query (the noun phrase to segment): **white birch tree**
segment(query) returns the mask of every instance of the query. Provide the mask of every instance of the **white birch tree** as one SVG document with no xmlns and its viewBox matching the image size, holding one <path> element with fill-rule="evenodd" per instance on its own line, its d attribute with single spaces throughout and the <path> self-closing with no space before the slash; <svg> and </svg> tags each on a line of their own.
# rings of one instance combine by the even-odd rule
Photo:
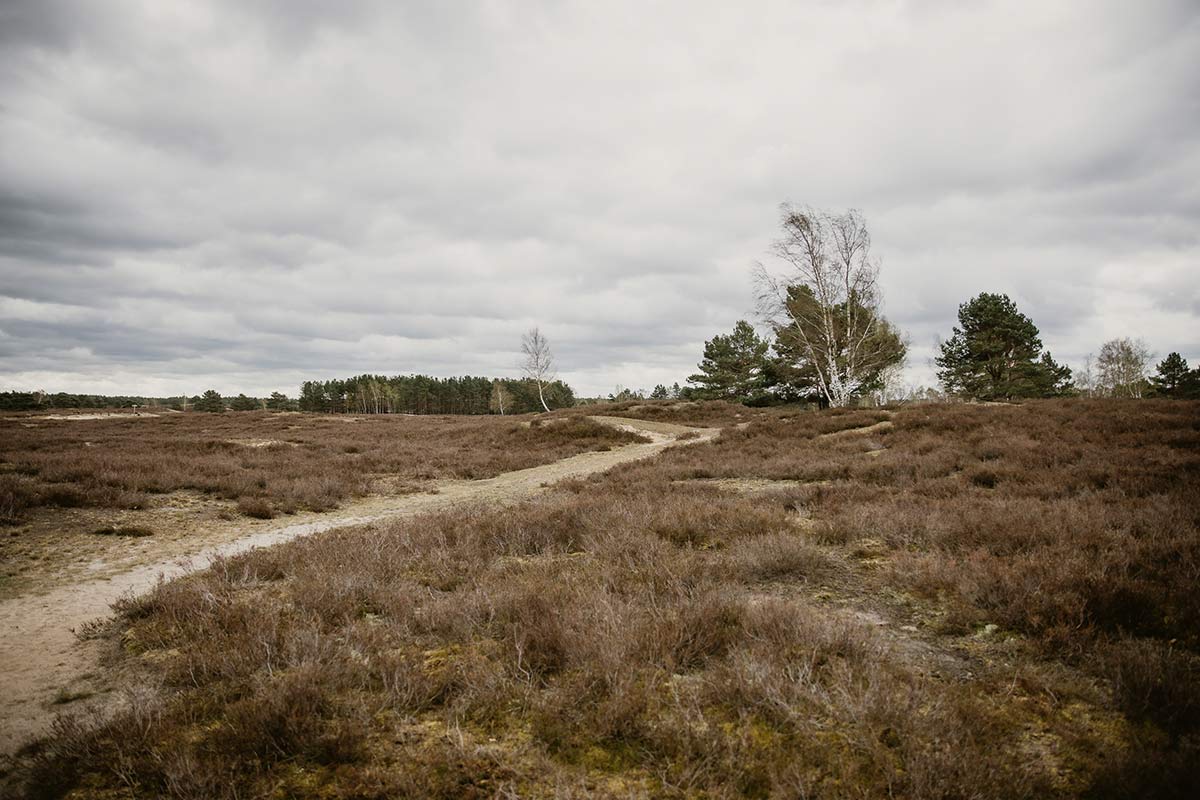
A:
<svg viewBox="0 0 1200 800">
<path fill-rule="evenodd" d="M 507 406 L 512 405 L 508 401 L 508 392 L 502 380 L 498 379 L 493 381 L 493 390 L 491 398 L 491 410 L 498 410 L 500 415 L 505 415 Z"/>
<path fill-rule="evenodd" d="M 881 296 L 878 285 L 879 263 L 870 256 L 870 237 L 863 216 L 854 209 L 839 215 L 785 204 L 781 207 L 783 236 L 773 244 L 772 253 L 788 265 L 784 275 L 775 275 L 760 263 L 755 272 L 759 312 L 776 334 L 776 351 L 833 406 L 846 406 L 856 397 L 877 388 L 882 372 L 892 365 L 904 362 L 906 344 L 892 325 L 883 317 Z"/>
<path fill-rule="evenodd" d="M 1096 393 L 1097 385 L 1093 365 L 1093 353 L 1088 353 L 1085 357 L 1084 363 L 1082 368 L 1075 370 L 1074 375 L 1074 381 L 1080 393 L 1084 397 L 1093 397 Z"/>
<path fill-rule="evenodd" d="M 1102 345 L 1097 359 L 1098 379 L 1099 386 L 1107 396 L 1118 397 L 1142 398 L 1149 386 L 1146 376 L 1147 368 L 1152 359 L 1152 354 L 1146 345 L 1142 340 L 1125 337 L 1107 341 Z"/>
<path fill-rule="evenodd" d="M 548 342 L 536 326 L 523 335 L 522 341 L 522 350 L 525 356 L 522 366 L 523 373 L 537 384 L 539 399 L 545 411 L 550 410 L 546 401 L 544 392 L 545 386 L 553 382 L 556 376 L 554 361 Z"/>
</svg>

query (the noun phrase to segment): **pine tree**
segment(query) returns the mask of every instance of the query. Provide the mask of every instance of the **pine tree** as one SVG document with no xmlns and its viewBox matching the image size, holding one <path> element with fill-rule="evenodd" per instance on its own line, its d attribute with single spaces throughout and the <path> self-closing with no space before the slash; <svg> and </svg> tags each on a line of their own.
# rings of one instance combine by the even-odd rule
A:
<svg viewBox="0 0 1200 800">
<path fill-rule="evenodd" d="M 222 397 L 216 390 L 210 389 L 205 391 L 201 397 L 196 398 L 193 404 L 194 409 L 201 412 L 220 413 L 226 410 Z"/>
<path fill-rule="evenodd" d="M 717 336 L 705 343 L 704 356 L 699 365 L 700 372 L 689 377 L 688 381 L 698 386 L 691 395 L 699 399 L 720 399 L 736 402 L 752 402 L 763 397 L 767 388 L 767 351 L 770 343 L 760 338 L 749 323 L 743 320 L 737 322 L 731 334 Z"/>
<path fill-rule="evenodd" d="M 1047 350 L 1041 356 L 1031 378 L 1036 396 L 1045 397 L 1058 397 L 1071 395 L 1075 393 L 1072 369 L 1066 365 L 1058 365 Z"/>
<path fill-rule="evenodd" d="M 991 400 L 1054 396 L 1069 393 L 1072 389 L 1070 368 L 1058 365 L 1047 350 L 1044 354 L 1038 329 L 1030 318 L 1020 313 L 1011 299 L 1003 294 L 982 293 L 958 308 L 959 326 L 954 328 L 952 337 L 941 344 L 940 354 L 935 360 L 939 379 L 947 391 L 976 399 Z"/>
<path fill-rule="evenodd" d="M 257 400 L 242 393 L 230 401 L 230 408 L 234 411 L 252 411 L 259 408 L 259 404 Z"/>
<path fill-rule="evenodd" d="M 1151 378 L 1151 383 L 1155 394 L 1164 397 L 1195 397 L 1200 396 L 1200 369 L 1194 370 L 1189 368 L 1188 362 L 1177 352 L 1172 352 L 1161 362 L 1157 365 L 1156 375 Z"/>
</svg>

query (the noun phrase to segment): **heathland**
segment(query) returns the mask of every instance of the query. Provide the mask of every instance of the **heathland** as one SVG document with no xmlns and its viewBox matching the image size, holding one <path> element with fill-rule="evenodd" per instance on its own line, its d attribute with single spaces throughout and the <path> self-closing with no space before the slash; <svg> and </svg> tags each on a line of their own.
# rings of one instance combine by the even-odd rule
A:
<svg viewBox="0 0 1200 800">
<path fill-rule="evenodd" d="M 679 445 L 593 475 L 568 479 L 505 509 L 479 503 L 337 530 L 234 556 L 118 603 L 116 617 L 85 632 L 104 651 L 105 670 L 131 689 L 103 715 L 66 715 L 10 767 L 9 782 L 34 797 L 505 797 L 509 796 L 824 797 L 1185 797 L 1200 778 L 1200 504 L 1200 408 L 1186 401 L 1055 400 L 816 412 L 691 403 L 638 403 L 587 409 L 595 414 L 720 429 L 719 436 L 674 433 Z M 76 422 L 56 421 L 73 447 L 27 437 L 3 453 L 28 515 L 56 513 L 54 493 L 72 491 L 99 509 L 178 490 L 206 493 L 233 508 L 245 498 L 269 503 L 273 514 L 388 488 L 343 475 L 389 476 L 399 486 L 440 477 L 475 478 L 600 447 L 621 447 L 623 434 L 573 411 L 523 421 L 421 420 L 412 444 L 447 454 L 432 473 L 372 423 L 262 416 L 257 432 L 219 430 L 222 423 L 115 421 L 102 438 Z M 122 441 L 142 437 L 178 454 L 179 467 L 131 469 L 156 457 Z M 313 482 L 336 471 L 336 489 L 306 491 L 304 456 L 311 443 Z M 187 463 L 220 458 L 211 475 Z"/>
<path fill-rule="evenodd" d="M 239 528 L 229 523 L 240 518 L 266 519 L 303 512 L 325 512 L 365 497 L 436 491 L 445 481 L 481 479 L 552 462 L 577 453 L 644 441 L 640 436 L 580 417 L 547 424 L 533 417 L 326 416 L 257 412 L 222 415 L 163 411 L 90 414 L 16 415 L 0 418 L 0 524 L 7 535 L 0 537 L 0 598 L 82 568 L 93 573 L 134 547 L 157 551 L 165 541 L 223 540 L 222 531 Z"/>
</svg>

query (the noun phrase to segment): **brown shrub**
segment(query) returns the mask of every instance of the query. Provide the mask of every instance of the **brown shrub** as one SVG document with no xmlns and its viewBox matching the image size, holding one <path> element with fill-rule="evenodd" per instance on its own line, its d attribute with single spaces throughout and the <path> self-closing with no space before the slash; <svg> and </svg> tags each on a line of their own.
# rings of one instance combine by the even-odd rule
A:
<svg viewBox="0 0 1200 800">
<path fill-rule="evenodd" d="M 274 507 L 269 501 L 259 497 L 242 497 L 238 499 L 237 508 L 240 513 L 246 516 L 261 519 L 270 519 L 276 516 Z"/>
<path fill-rule="evenodd" d="M 796 532 L 767 534 L 743 539 L 730 546 L 727 561 L 723 568 L 736 569 L 747 583 L 783 579 L 804 581 L 821 578 L 829 573 L 830 565 L 829 556 L 814 544 Z"/>
<path fill-rule="evenodd" d="M 29 481 L 13 474 L 0 474 L 0 525 L 14 525 L 20 522 L 26 509 L 38 504 L 38 498 Z"/>
</svg>

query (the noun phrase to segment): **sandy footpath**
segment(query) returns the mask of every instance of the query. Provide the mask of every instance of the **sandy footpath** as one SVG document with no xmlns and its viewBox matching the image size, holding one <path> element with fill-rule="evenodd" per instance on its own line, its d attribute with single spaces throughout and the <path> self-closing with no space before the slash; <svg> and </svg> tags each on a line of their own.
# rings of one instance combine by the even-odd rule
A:
<svg viewBox="0 0 1200 800">
<path fill-rule="evenodd" d="M 529 497 L 558 481 L 594 474 L 623 463 L 651 457 L 667 447 L 706 441 L 720 431 L 613 417 L 593 417 L 600 422 L 645 434 L 652 442 L 573 456 L 553 463 L 475 481 L 449 481 L 436 484 L 437 493 L 367 498 L 304 522 L 280 522 L 222 544 L 188 553 L 185 542 L 172 558 L 134 565 L 116 574 L 59 586 L 46 593 L 20 595 L 0 602 L 0 753 L 11 753 L 25 741 L 46 730 L 58 710 L 70 706 L 55 705 L 76 696 L 101 696 L 111 689 L 99 673 L 97 644 L 78 640 L 74 632 L 88 622 L 109 615 L 111 604 L 124 595 L 141 593 L 153 587 L 160 577 L 170 578 L 209 566 L 216 557 L 227 556 L 336 528 L 441 510 L 460 504 L 486 503 L 503 507 Z M 694 432 L 697 436 L 679 442 L 679 435 Z"/>
</svg>

